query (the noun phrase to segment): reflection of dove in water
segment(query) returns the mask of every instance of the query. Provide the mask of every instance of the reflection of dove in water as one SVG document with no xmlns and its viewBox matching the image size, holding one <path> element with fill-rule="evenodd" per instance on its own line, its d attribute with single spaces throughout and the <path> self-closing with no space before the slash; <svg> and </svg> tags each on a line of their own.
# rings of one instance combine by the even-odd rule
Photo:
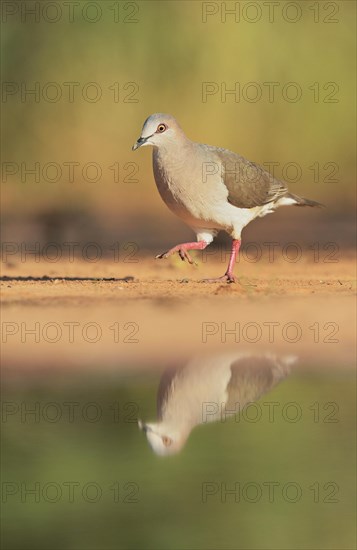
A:
<svg viewBox="0 0 357 550">
<path fill-rule="evenodd" d="M 291 356 L 280 357 L 270 354 L 257 356 L 246 354 L 222 354 L 214 356 L 197 357 L 189 361 L 184 367 L 174 370 L 169 370 L 164 373 L 161 379 L 158 391 L 158 423 L 144 423 L 139 420 L 139 427 L 145 432 L 150 445 L 155 453 L 161 455 L 167 455 L 174 454 L 181 450 L 193 428 L 198 425 L 210 421 L 218 421 L 227 417 L 234 409 L 238 411 L 251 402 L 257 400 L 271 389 L 288 375 L 296 358 Z"/>
</svg>

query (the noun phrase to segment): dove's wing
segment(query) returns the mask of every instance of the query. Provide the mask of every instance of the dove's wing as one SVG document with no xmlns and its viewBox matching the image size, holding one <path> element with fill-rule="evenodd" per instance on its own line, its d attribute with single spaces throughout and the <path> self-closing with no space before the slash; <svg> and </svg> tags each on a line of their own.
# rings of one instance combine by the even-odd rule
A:
<svg viewBox="0 0 357 550">
<path fill-rule="evenodd" d="M 291 357 L 283 358 L 277 358 L 270 356 L 264 356 L 256 357 L 252 356 L 239 359 L 231 363 L 231 369 L 232 375 L 227 388 L 228 397 L 226 406 L 228 410 L 237 410 L 238 402 L 240 411 L 247 403 L 256 401 L 263 395 L 271 390 L 291 372 L 291 365 L 296 359 Z"/>
<path fill-rule="evenodd" d="M 209 146 L 205 146 L 210 152 L 215 154 L 221 164 L 223 181 L 228 190 L 228 201 L 233 205 L 240 208 L 251 208 L 275 202 L 288 194 L 287 186 L 282 182 L 276 179 L 262 167 L 229 150 Z"/>
</svg>

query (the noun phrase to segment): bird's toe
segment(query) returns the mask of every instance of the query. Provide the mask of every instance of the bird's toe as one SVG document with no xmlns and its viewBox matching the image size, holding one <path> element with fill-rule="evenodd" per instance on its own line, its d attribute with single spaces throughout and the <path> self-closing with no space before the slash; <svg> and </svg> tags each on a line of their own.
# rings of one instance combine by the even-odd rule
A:
<svg viewBox="0 0 357 550">
<path fill-rule="evenodd" d="M 183 248 L 180 248 L 178 252 L 182 261 L 186 261 L 185 260 L 190 264 L 193 264 L 194 262 L 187 250 Z"/>
<path fill-rule="evenodd" d="M 202 282 L 207 283 L 224 283 L 224 282 L 229 284 L 234 283 L 239 283 L 239 281 L 237 277 L 236 277 L 232 274 L 226 274 L 220 277 L 204 279 L 203 278 Z"/>
</svg>

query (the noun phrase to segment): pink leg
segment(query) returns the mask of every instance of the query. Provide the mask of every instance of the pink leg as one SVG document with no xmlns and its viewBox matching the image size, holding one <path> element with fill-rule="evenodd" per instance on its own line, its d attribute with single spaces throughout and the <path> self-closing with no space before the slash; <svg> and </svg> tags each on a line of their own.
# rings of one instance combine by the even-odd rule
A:
<svg viewBox="0 0 357 550">
<path fill-rule="evenodd" d="M 188 252 L 188 250 L 196 249 L 203 250 L 209 244 L 204 241 L 199 241 L 197 242 L 192 242 L 180 244 L 163 253 L 156 256 L 157 260 L 158 259 L 166 258 L 177 252 L 178 252 L 182 260 L 187 260 L 191 264 L 195 263 L 194 262 Z"/>
<path fill-rule="evenodd" d="M 234 239 L 232 242 L 232 247 L 229 262 L 226 273 L 221 277 L 216 278 L 212 279 L 206 279 L 205 282 L 227 282 L 229 283 L 238 282 L 238 279 L 234 276 L 233 272 L 235 261 L 241 245 L 241 239 Z"/>
<path fill-rule="evenodd" d="M 237 255 L 239 252 L 241 244 L 241 240 L 239 239 L 235 239 L 232 241 L 232 245 L 231 254 L 227 270 L 225 275 L 229 278 L 233 280 L 231 281 L 234 282 L 234 278 L 233 271 Z"/>
</svg>

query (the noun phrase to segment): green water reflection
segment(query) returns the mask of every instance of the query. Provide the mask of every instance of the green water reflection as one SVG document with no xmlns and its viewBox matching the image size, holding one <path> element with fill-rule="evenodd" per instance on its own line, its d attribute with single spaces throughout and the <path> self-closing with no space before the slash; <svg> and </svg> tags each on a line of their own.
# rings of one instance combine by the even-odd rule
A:
<svg viewBox="0 0 357 550">
<path fill-rule="evenodd" d="M 166 458 L 156 456 L 147 444 L 145 436 L 137 427 L 137 417 L 151 419 L 156 417 L 156 394 L 162 372 L 101 375 L 55 375 L 20 382 L 6 377 L 3 389 L 2 456 L 2 505 L 3 549 L 175 549 L 188 548 L 290 549 L 354 548 L 355 503 L 354 498 L 355 476 L 355 408 L 354 375 L 347 370 L 325 372 L 321 370 L 297 370 L 258 402 L 263 416 L 255 422 L 244 416 L 194 428 L 182 453 Z M 301 417 L 293 423 L 294 411 L 285 407 L 292 401 L 301 409 Z M 268 413 L 268 403 L 276 403 L 273 419 Z"/>
</svg>

